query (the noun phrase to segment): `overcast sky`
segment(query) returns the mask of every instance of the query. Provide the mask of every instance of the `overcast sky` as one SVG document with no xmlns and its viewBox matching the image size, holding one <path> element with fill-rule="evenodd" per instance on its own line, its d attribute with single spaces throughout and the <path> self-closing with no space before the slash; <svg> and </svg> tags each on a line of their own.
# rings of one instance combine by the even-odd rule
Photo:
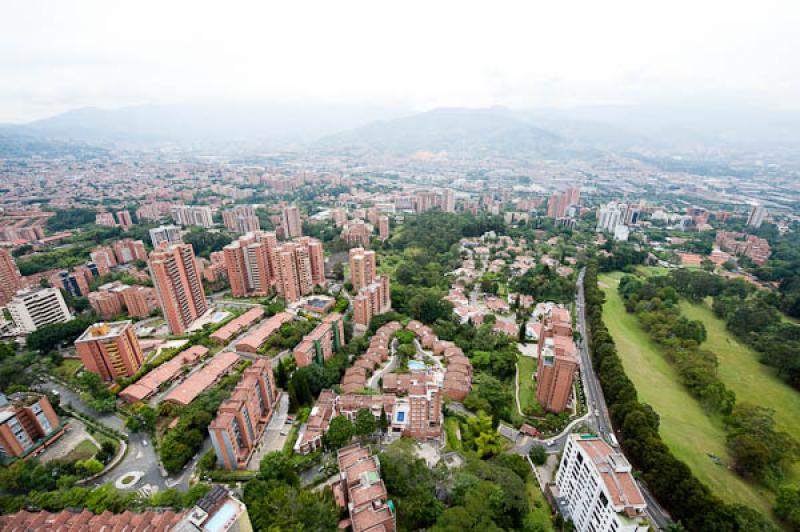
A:
<svg viewBox="0 0 800 532">
<path fill-rule="evenodd" d="M 740 101 L 779 108 L 800 109 L 800 3 L 796 0 L 547 1 L 350 1 L 344 0 L 259 2 L 213 1 L 71 1 L 5 0 L 0 11 L 0 122 L 22 122 L 85 106 L 114 107 L 141 103 L 210 100 L 260 100 L 276 102 L 365 103 L 424 109 L 439 106 L 565 107 L 582 104 L 704 100 Z"/>
</svg>

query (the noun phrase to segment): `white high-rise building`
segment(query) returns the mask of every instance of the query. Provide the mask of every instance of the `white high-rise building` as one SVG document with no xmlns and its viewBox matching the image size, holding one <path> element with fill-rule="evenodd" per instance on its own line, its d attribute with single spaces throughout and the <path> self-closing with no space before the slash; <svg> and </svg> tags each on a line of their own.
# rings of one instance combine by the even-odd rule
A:
<svg viewBox="0 0 800 532">
<path fill-rule="evenodd" d="M 19 333 L 26 334 L 33 332 L 45 325 L 56 323 L 63 323 L 73 319 L 59 289 L 53 288 L 38 288 L 18 291 L 7 306 L 13 321 Z"/>
<path fill-rule="evenodd" d="M 152 244 L 154 249 L 157 249 L 162 242 L 166 242 L 169 244 L 178 243 L 182 243 L 181 230 L 178 226 L 172 225 L 165 226 L 163 225 L 156 228 L 150 229 L 149 232 Z"/>
<path fill-rule="evenodd" d="M 622 212 L 617 205 L 618 204 L 612 202 L 605 207 L 599 208 L 597 212 L 597 221 L 596 232 L 613 232 L 617 225 L 621 224 L 622 216 Z"/>
<path fill-rule="evenodd" d="M 567 441 L 556 477 L 559 505 L 563 500 L 562 512 L 565 518 L 572 520 L 578 532 L 644 532 L 650 529 L 645 517 L 646 503 L 632 474 L 632 467 L 623 455 L 597 436 L 584 434 L 571 434 Z"/>
<path fill-rule="evenodd" d="M 208 228 L 214 226 L 212 213 L 210 207 L 206 206 L 198 206 L 174 205 L 171 210 L 174 221 L 180 225 L 190 225 Z"/>
<path fill-rule="evenodd" d="M 747 225 L 755 228 L 759 228 L 762 224 L 767 215 L 767 210 L 764 206 L 760 204 L 755 204 L 752 208 L 747 220 Z"/>
</svg>

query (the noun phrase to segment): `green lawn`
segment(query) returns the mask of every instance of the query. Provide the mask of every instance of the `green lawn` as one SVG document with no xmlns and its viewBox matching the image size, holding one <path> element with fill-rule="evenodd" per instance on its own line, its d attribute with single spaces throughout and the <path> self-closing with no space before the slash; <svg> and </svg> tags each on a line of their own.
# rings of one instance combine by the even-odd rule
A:
<svg viewBox="0 0 800 532">
<path fill-rule="evenodd" d="M 525 406 L 536 404 L 536 389 L 535 382 L 532 376 L 536 368 L 536 359 L 527 356 L 517 355 L 519 369 L 520 389 L 519 395 L 520 407 L 525 413 Z"/>
<path fill-rule="evenodd" d="M 445 416 L 444 426 L 446 437 L 446 451 L 463 451 L 463 446 L 459 436 L 459 422 L 458 418 L 451 416 Z"/>
<path fill-rule="evenodd" d="M 54 375 L 65 381 L 70 381 L 75 375 L 78 369 L 82 367 L 82 362 L 77 359 L 63 359 L 60 365 L 52 369 Z"/>
<path fill-rule="evenodd" d="M 687 318 L 702 321 L 706 327 L 707 339 L 702 346 L 717 354 L 720 363 L 718 374 L 723 383 L 736 393 L 737 401 L 756 404 L 774 409 L 776 425 L 779 429 L 787 432 L 796 439 L 800 440 L 800 393 L 779 379 L 771 368 L 758 362 L 759 354 L 740 342 L 727 330 L 724 322 L 716 317 L 707 304 L 693 304 L 683 301 L 680 308 Z M 800 466 L 796 464 L 791 475 L 794 480 L 800 479 Z"/>
<path fill-rule="evenodd" d="M 77 460 L 85 460 L 94 457 L 99 449 L 93 442 L 88 439 L 83 440 L 62 459 L 66 462 L 69 462 Z"/>
<path fill-rule="evenodd" d="M 615 341 L 627 373 L 636 387 L 640 400 L 651 405 L 660 416 L 660 432 L 664 441 L 678 458 L 685 462 L 699 479 L 703 482 L 717 495 L 726 501 L 744 504 L 760 510 L 766 515 L 770 515 L 771 499 L 767 491 L 744 481 L 722 465 L 717 465 L 707 454 L 717 455 L 725 464 L 731 461 L 725 445 L 726 436 L 720 419 L 709 417 L 680 383 L 676 373 L 660 353 L 657 347 L 640 327 L 635 316 L 627 313 L 616 289 L 622 273 L 601 274 L 599 281 L 607 300 L 604 306 L 604 320 Z"/>
</svg>

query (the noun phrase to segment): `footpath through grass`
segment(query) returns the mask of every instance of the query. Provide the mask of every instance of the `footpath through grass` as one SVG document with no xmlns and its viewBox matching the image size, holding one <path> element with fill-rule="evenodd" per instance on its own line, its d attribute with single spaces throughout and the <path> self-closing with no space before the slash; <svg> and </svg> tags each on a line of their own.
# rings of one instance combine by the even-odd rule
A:
<svg viewBox="0 0 800 532">
<path fill-rule="evenodd" d="M 697 477 L 710 488 L 712 492 L 727 502 L 738 503 L 753 507 L 771 517 L 771 496 L 767 490 L 744 481 L 724 465 L 717 465 L 709 455 L 716 455 L 725 464 L 732 463 L 725 445 L 726 435 L 720 418 L 707 415 L 697 400 L 691 397 L 679 380 L 676 373 L 657 347 L 639 325 L 635 315 L 627 313 L 617 290 L 618 283 L 623 274 L 617 272 L 598 276 L 600 284 L 607 298 L 603 310 L 605 322 L 615 342 L 627 374 L 633 382 L 642 401 L 651 405 L 660 416 L 660 432 L 663 440 L 678 458 L 686 463 Z"/>
<path fill-rule="evenodd" d="M 704 322 L 707 333 L 707 339 L 701 346 L 717 354 L 719 361 L 718 375 L 725 385 L 736 393 L 737 402 L 747 402 L 773 409 L 777 428 L 800 440 L 800 393 L 777 377 L 773 369 L 760 363 L 758 353 L 738 341 L 727 329 L 725 323 L 714 315 L 708 304 L 692 304 L 683 300 L 681 304 L 681 311 L 687 318 Z M 796 464 L 792 470 L 790 479 L 795 480 L 800 479 L 800 465 Z"/>
</svg>

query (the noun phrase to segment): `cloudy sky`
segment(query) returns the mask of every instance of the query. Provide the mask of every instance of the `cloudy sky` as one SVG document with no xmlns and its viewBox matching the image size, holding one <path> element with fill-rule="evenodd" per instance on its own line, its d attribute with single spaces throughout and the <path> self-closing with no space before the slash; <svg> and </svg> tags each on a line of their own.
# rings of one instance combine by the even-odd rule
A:
<svg viewBox="0 0 800 532">
<path fill-rule="evenodd" d="M 22 122 L 85 106 L 112 107 L 151 102 L 163 103 L 212 100 L 249 100 L 382 105 L 422 109 L 440 106 L 566 107 L 580 104 L 703 101 L 730 101 L 793 109 L 800 108 L 800 3 L 795 0 L 542 1 L 350 1 L 346 0 L 261 2 L 215 1 L 71 1 L 7 0 L 0 11 L 0 122 Z"/>
</svg>

